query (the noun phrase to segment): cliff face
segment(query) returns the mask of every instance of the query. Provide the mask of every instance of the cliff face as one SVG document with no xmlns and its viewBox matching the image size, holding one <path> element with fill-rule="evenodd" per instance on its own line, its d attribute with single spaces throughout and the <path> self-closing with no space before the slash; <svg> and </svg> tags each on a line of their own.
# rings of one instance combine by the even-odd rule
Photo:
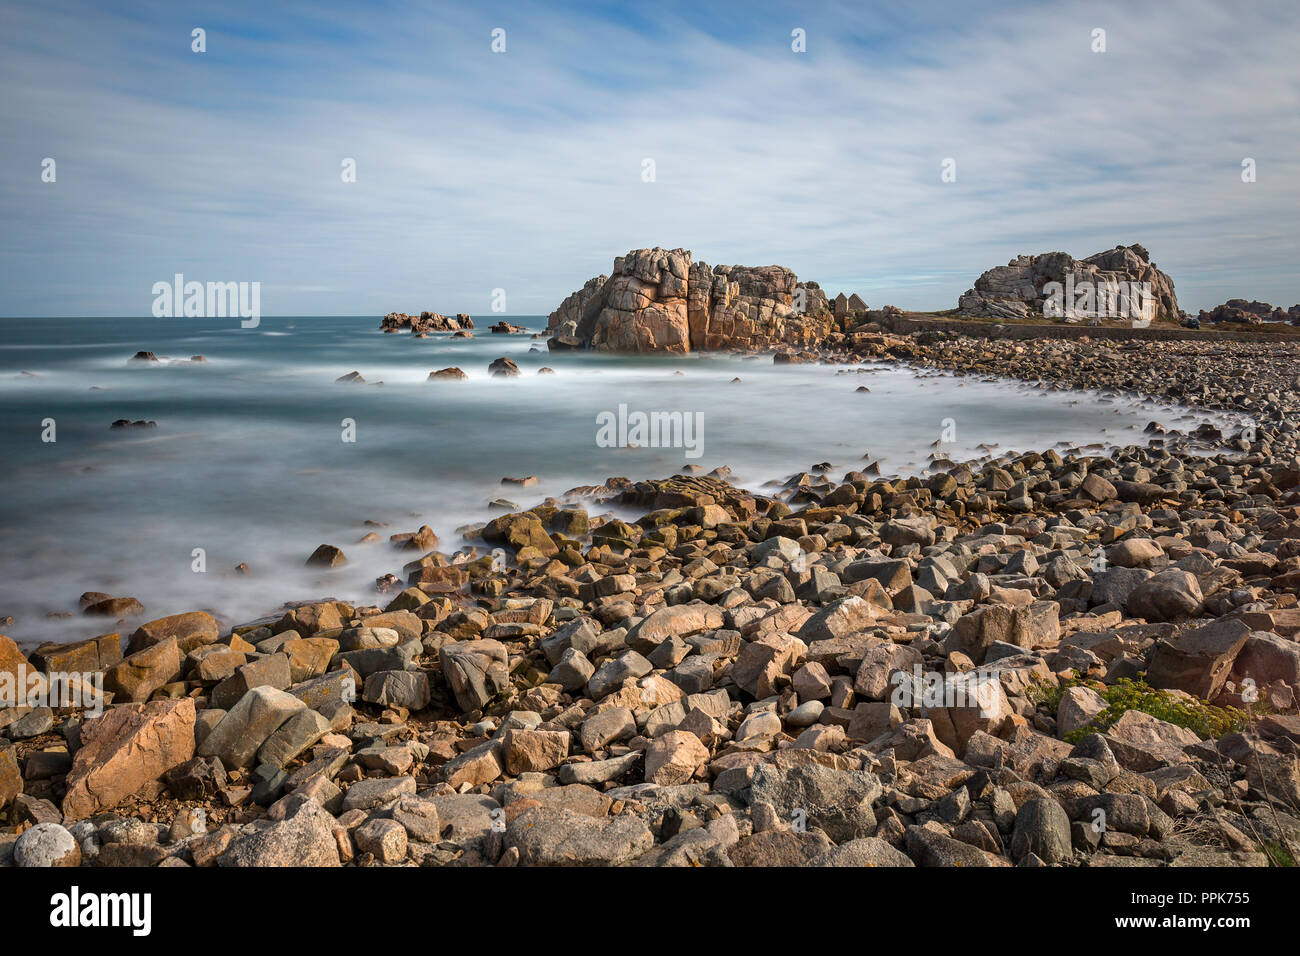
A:
<svg viewBox="0 0 1300 956">
<path fill-rule="evenodd" d="M 1086 282 L 1098 286 L 1122 283 L 1148 283 L 1154 310 L 1153 318 L 1179 318 L 1180 313 L 1172 279 L 1157 268 L 1144 247 L 1135 244 L 1127 247 L 1120 245 L 1078 261 L 1063 251 L 1019 256 L 1006 266 L 999 266 L 985 272 L 976 280 L 974 288 L 962 295 L 958 304 L 958 315 L 1006 318 L 1023 318 L 1042 315 L 1051 291 L 1045 288 L 1051 283 L 1066 284 L 1068 276 L 1073 276 L 1073 287 L 1079 287 Z M 1074 319 L 1067 308 L 1064 318 L 1068 322 Z"/>
<path fill-rule="evenodd" d="M 808 346 L 817 344 L 832 331 L 833 317 L 823 291 L 813 282 L 801 283 L 790 269 L 779 266 L 714 266 L 694 261 L 690 250 L 638 249 L 616 259 L 611 275 L 595 277 L 569 296 L 549 317 L 548 327 L 553 333 L 551 348 L 590 348 L 603 351 L 638 352 L 680 352 L 733 348 L 759 349 L 784 345 Z"/>
</svg>

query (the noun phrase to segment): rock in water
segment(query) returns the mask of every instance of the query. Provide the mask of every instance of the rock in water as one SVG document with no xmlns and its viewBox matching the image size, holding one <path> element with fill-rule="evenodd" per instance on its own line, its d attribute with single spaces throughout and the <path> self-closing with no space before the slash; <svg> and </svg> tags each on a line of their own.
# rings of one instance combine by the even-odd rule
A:
<svg viewBox="0 0 1300 956">
<path fill-rule="evenodd" d="M 342 550 L 336 546 L 328 544 L 321 544 L 306 561 L 306 565 L 310 567 L 331 568 L 340 566 L 346 563 L 346 558 Z"/>
<path fill-rule="evenodd" d="M 469 377 L 464 371 L 457 367 L 449 367 L 429 373 L 427 381 L 448 381 L 465 380 Z"/>
<path fill-rule="evenodd" d="M 693 350 L 739 348 L 762 349 L 781 344 L 800 346 L 818 345 L 832 330 L 835 322 L 825 296 L 816 283 L 800 283 L 792 271 L 783 267 L 710 266 L 693 260 L 690 250 L 637 249 L 615 259 L 611 277 L 595 277 L 566 299 L 548 319 L 548 330 L 555 334 L 550 348 L 590 348 L 603 351 L 687 353 Z"/>
<path fill-rule="evenodd" d="M 515 377 L 521 374 L 517 365 L 514 361 L 507 357 L 500 357 L 489 364 L 489 374 L 494 377 Z"/>
</svg>

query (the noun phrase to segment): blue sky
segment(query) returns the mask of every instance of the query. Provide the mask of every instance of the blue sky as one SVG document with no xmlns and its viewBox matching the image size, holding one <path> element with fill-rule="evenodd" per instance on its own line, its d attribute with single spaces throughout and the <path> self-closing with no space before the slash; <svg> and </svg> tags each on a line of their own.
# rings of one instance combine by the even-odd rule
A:
<svg viewBox="0 0 1300 956">
<path fill-rule="evenodd" d="M 0 210 L 0 315 L 148 315 L 152 284 L 180 272 L 199 281 L 261 281 L 264 314 L 360 314 L 426 309 L 488 313 L 494 288 L 505 289 L 510 314 L 544 313 L 631 247 L 681 245 L 709 263 L 784 264 L 831 291 L 859 291 L 872 306 L 948 309 L 982 271 L 1023 252 L 1066 251 L 1081 257 L 1121 243 L 1141 242 L 1175 281 L 1181 304 L 1192 311 L 1237 295 L 1287 306 L 1300 302 L 1296 225 L 1300 218 L 1300 16 L 1293 0 L 1240 3 L 659 3 L 52 3 L 0 5 Z M 207 53 L 191 53 L 192 28 L 206 29 Z M 340 181 L 342 159 L 356 159 L 357 182 Z M 1257 182 L 1240 181 L 1244 157 L 1257 161 Z M 940 181 L 943 159 L 956 159 L 957 182 Z M 491 30 L 506 30 L 506 53 L 491 52 Z M 43 158 L 56 160 L 57 182 L 41 182 Z M 806 31 L 807 53 L 791 52 L 793 29 Z M 1092 53 L 1092 30 L 1106 30 L 1107 52 Z M 641 180 L 644 159 L 655 161 L 655 182 Z"/>
</svg>

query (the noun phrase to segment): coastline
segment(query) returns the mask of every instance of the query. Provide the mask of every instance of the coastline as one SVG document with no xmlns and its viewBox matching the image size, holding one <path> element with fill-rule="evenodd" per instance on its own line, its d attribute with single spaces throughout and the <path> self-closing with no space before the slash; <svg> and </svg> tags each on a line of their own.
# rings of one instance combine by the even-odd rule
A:
<svg viewBox="0 0 1300 956">
<path fill-rule="evenodd" d="M 783 353 L 797 361 L 893 360 L 926 370 L 1160 398 L 1250 416 L 1255 441 L 1211 434 L 1119 449 L 1112 458 L 1034 452 L 896 482 L 853 472 L 840 481 L 809 471 L 783 502 L 697 475 L 618 485 L 590 500 L 643 511 L 638 520 L 593 526 L 584 510 L 546 505 L 487 522 L 482 558 L 457 566 L 436 550 L 403 568 L 405 588 L 368 608 L 322 601 L 225 629 L 200 611 L 134 630 L 125 663 L 96 656 L 123 706 L 72 756 L 82 725 L 64 715 L 30 713 L 10 748 L 0 803 L 29 823 L 69 825 L 79 860 L 107 865 L 303 862 L 529 863 L 754 864 L 781 862 L 1002 865 L 1026 862 L 1103 864 L 1108 858 L 1260 865 L 1298 839 L 1289 826 L 1271 822 L 1275 839 L 1252 839 L 1263 811 L 1295 819 L 1295 678 L 1300 548 L 1291 548 L 1300 474 L 1290 396 L 1300 369 L 1288 345 L 991 341 L 857 332 L 846 348 Z M 891 702 L 894 675 L 917 668 L 940 675 L 995 674 L 992 703 L 903 707 Z M 1219 745 L 1137 708 L 1105 717 L 1141 672 L 1165 685 L 1159 712 L 1220 729 Z M 95 815 L 137 813 L 158 839 L 110 839 Z M 139 786 L 106 807 L 94 782 L 107 771 Z M 1126 823 L 1091 835 L 1076 830 L 1099 805 Z M 41 655 L 45 663 L 89 659 L 83 645 Z M 203 809 L 204 834 L 177 825 Z M 832 798 L 826 807 L 805 807 L 812 789 Z M 1181 700 L 1199 690 L 1219 711 Z M 505 569 L 493 564 L 492 546 L 511 555 Z M 1186 838 L 1213 828 L 1218 843 Z M 17 835 L 0 837 L 2 863 Z"/>
</svg>

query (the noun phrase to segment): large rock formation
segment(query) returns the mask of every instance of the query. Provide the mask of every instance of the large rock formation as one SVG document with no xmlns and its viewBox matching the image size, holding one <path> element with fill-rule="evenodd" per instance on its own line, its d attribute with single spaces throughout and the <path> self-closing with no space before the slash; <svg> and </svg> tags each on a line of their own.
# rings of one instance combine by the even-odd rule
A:
<svg viewBox="0 0 1300 956">
<path fill-rule="evenodd" d="M 401 313 L 391 313 L 385 316 L 381 323 L 381 330 L 386 333 L 395 333 L 407 328 L 415 335 L 424 335 L 430 332 L 452 332 L 475 327 L 472 318 L 467 314 L 460 313 L 453 317 L 423 310 L 418 316 Z"/>
<path fill-rule="evenodd" d="M 590 348 L 603 351 L 639 352 L 737 348 L 758 349 L 783 345 L 806 346 L 816 345 L 832 331 L 835 322 L 825 295 L 815 282 L 800 283 L 792 270 L 779 266 L 714 266 L 694 261 L 690 250 L 637 249 L 615 260 L 611 277 L 598 276 L 567 297 L 549 317 L 548 328 L 553 334 L 550 348 Z"/>
<path fill-rule="evenodd" d="M 1069 276 L 1075 289 L 1089 282 L 1099 287 L 1105 284 L 1147 283 L 1154 306 L 1154 318 L 1180 318 L 1180 313 L 1172 279 L 1157 268 L 1144 247 L 1136 244 L 1127 247 L 1120 245 L 1078 261 L 1063 251 L 1031 256 L 1021 255 L 1004 266 L 996 267 L 985 272 L 975 281 L 975 287 L 960 297 L 958 315 L 1017 319 L 1044 316 L 1044 306 L 1053 291 L 1045 288 L 1051 283 L 1066 284 Z M 1065 320 L 1074 318 L 1067 303 Z"/>
</svg>

